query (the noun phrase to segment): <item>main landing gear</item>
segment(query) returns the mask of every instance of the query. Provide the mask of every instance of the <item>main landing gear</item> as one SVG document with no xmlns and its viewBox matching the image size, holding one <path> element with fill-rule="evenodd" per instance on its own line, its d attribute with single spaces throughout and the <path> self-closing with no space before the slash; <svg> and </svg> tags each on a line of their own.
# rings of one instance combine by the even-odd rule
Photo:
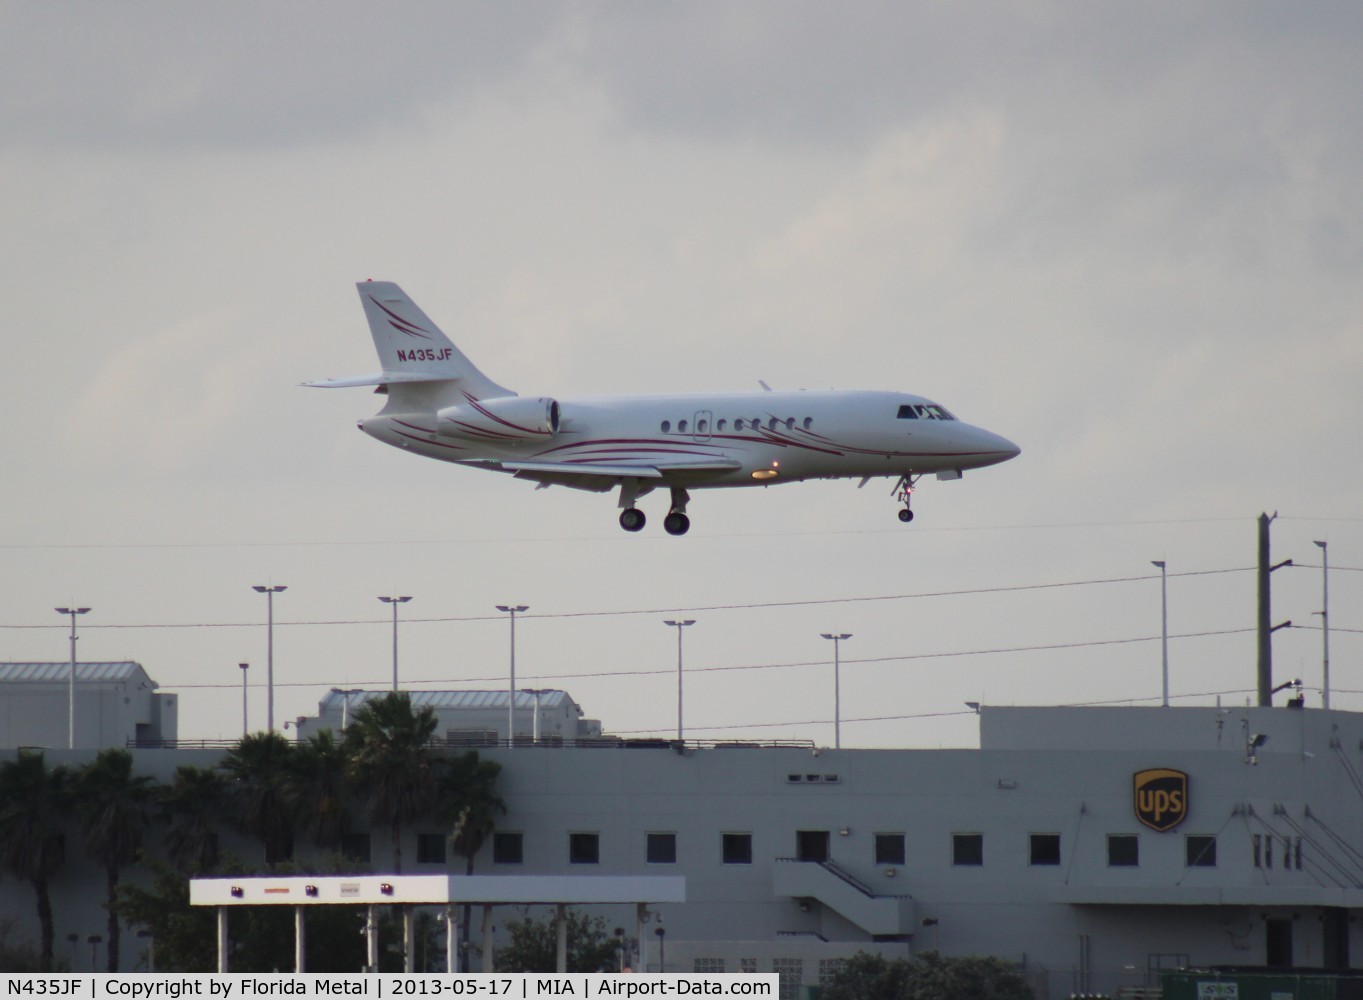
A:
<svg viewBox="0 0 1363 1000">
<path fill-rule="evenodd" d="M 913 520 L 914 514 L 910 507 L 911 499 L 915 484 L 922 477 L 911 473 L 900 477 L 892 491 L 898 501 L 903 503 L 903 508 L 897 512 L 900 521 L 907 524 Z"/>
<path fill-rule="evenodd" d="M 644 512 L 633 506 L 638 497 L 647 491 L 634 482 L 623 484 L 621 493 L 619 522 L 622 529 L 629 532 L 639 532 L 645 525 L 647 520 Z M 686 513 L 686 508 L 689 498 L 687 490 L 674 486 L 671 490 L 671 507 L 663 522 L 663 527 L 668 534 L 675 536 L 686 535 L 690 526 L 690 520 Z"/>
</svg>

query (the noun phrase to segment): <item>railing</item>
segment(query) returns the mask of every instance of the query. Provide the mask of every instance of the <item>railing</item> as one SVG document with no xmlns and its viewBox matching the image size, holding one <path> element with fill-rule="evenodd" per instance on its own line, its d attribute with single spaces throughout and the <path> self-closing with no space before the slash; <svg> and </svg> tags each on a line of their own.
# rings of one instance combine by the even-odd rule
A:
<svg viewBox="0 0 1363 1000">
<path fill-rule="evenodd" d="M 536 740 L 526 737 L 519 737 L 513 740 L 496 737 L 432 737 L 428 745 L 436 749 L 505 748 L 658 749 L 682 752 L 695 749 L 766 748 L 813 750 L 816 744 L 811 740 L 773 740 L 757 741 L 735 740 L 685 740 L 644 738 L 592 737 L 569 739 L 553 737 Z M 167 740 L 128 738 L 124 745 L 131 749 L 232 749 L 240 743 L 238 739 Z"/>
</svg>

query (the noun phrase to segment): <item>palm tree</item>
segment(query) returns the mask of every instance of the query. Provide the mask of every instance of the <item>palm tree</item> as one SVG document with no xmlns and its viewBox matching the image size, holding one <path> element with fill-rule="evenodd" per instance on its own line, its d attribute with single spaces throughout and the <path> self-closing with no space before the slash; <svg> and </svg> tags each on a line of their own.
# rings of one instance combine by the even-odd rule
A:
<svg viewBox="0 0 1363 1000">
<path fill-rule="evenodd" d="M 295 821 L 288 784 L 293 768 L 293 745 L 278 733 L 260 732 L 243 737 L 224 757 L 220 767 L 227 775 L 227 798 L 235 825 L 243 832 L 262 840 L 267 865 L 286 860 L 292 855 Z"/>
<path fill-rule="evenodd" d="M 64 861 L 64 842 L 60 829 L 67 802 L 66 788 L 69 775 L 61 766 L 48 770 L 42 753 L 20 750 L 14 760 L 0 763 L 0 861 L 6 870 L 30 884 L 34 890 L 41 933 L 40 958 L 43 971 L 52 971 L 54 940 L 53 917 L 48 883 Z"/>
<path fill-rule="evenodd" d="M 481 759 L 476 751 L 471 750 L 449 759 L 442 780 L 441 811 L 451 822 L 450 844 L 453 851 L 466 859 L 466 874 L 473 875 L 475 857 L 488 836 L 493 832 L 497 816 L 506 812 L 505 804 L 493 789 L 501 768 L 500 763 Z M 464 962 L 469 954 L 471 907 L 465 902 L 462 922 Z"/>
<path fill-rule="evenodd" d="M 178 868 L 192 875 L 205 873 L 216 865 L 218 857 L 218 836 L 214 823 L 222 809 L 225 786 L 224 778 L 216 770 L 180 765 L 176 770 L 172 785 L 162 787 L 159 797 L 163 820 L 167 825 L 165 844 L 171 859 Z"/>
<path fill-rule="evenodd" d="M 372 826 L 389 826 L 392 836 L 395 874 L 401 874 L 401 833 L 403 825 L 433 811 L 438 787 L 439 762 L 429 743 L 437 725 L 433 709 L 428 706 L 414 713 L 408 693 L 396 691 L 366 702 L 352 717 L 344 736 L 349 777 L 363 799 L 365 813 Z"/>
<path fill-rule="evenodd" d="M 349 826 L 349 813 L 346 803 L 348 792 L 347 775 L 347 761 L 342 745 L 336 741 L 331 730 L 325 729 L 313 735 L 307 742 L 296 747 L 293 756 L 293 764 L 288 784 L 290 802 L 306 833 L 317 847 L 334 847 L 339 845 Z"/>
<path fill-rule="evenodd" d="M 120 925 L 116 903 L 116 892 L 120 869 L 135 860 L 148 819 L 148 806 L 155 795 L 153 778 L 132 775 L 133 757 L 127 750 L 105 749 L 75 773 L 72 780 L 73 802 L 89 855 L 104 866 L 106 875 L 107 942 L 107 972 L 117 973 L 119 963 Z"/>
</svg>

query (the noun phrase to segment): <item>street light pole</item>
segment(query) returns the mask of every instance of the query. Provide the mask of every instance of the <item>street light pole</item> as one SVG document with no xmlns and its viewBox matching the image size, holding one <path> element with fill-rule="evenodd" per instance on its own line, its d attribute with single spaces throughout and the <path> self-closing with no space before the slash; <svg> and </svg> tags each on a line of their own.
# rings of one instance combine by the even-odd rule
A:
<svg viewBox="0 0 1363 1000">
<path fill-rule="evenodd" d="M 1328 549 L 1327 542 L 1318 540 L 1313 543 L 1322 550 L 1323 588 L 1322 610 L 1320 614 L 1322 619 L 1323 639 L 1323 680 L 1322 707 L 1327 710 L 1330 708 L 1329 636 L 1328 599 Z"/>
<path fill-rule="evenodd" d="M 1162 627 L 1161 635 L 1162 643 L 1162 707 L 1169 707 L 1168 638 L 1167 609 L 1167 573 L 1165 561 L 1152 561 L 1152 565 L 1160 569 L 1161 573 L 1161 613 Z"/>
<path fill-rule="evenodd" d="M 243 738 L 249 734 L 247 700 L 249 663 L 242 662 L 238 664 L 242 674 L 242 708 L 243 730 Z"/>
<path fill-rule="evenodd" d="M 522 605 L 496 605 L 497 610 L 509 615 L 510 623 L 510 659 L 509 682 L 508 723 L 508 746 L 514 746 L 515 705 L 516 688 L 515 683 L 515 621 L 517 613 L 522 613 L 528 610 L 528 606 Z"/>
<path fill-rule="evenodd" d="M 70 652 L 68 703 L 68 749 L 75 749 L 75 703 L 77 656 L 76 650 L 77 636 L 76 620 L 78 615 L 88 613 L 91 609 L 87 607 L 75 608 L 62 607 L 54 609 L 60 614 L 70 617 L 70 632 L 69 636 Z"/>
<path fill-rule="evenodd" d="M 683 628 L 696 624 L 694 620 L 684 619 L 682 620 L 665 620 L 664 625 L 677 628 L 677 740 L 679 745 L 684 743 L 683 715 Z"/>
<path fill-rule="evenodd" d="M 821 633 L 822 638 L 833 641 L 834 645 L 835 702 L 835 749 L 840 749 L 841 744 L 840 739 L 840 642 L 851 638 L 852 634 L 842 633 L 838 634 L 828 633 Z"/>
<path fill-rule="evenodd" d="M 392 606 L 393 620 L 392 632 L 393 664 L 393 671 L 392 690 L 397 691 L 399 687 L 398 674 L 398 605 L 412 600 L 411 596 L 379 596 L 379 601 Z"/>
<path fill-rule="evenodd" d="M 287 585 L 274 585 L 270 586 L 256 585 L 252 588 L 258 593 L 264 593 L 267 597 L 267 731 L 273 733 L 273 626 L 273 599 L 274 595 L 287 589 Z"/>
</svg>

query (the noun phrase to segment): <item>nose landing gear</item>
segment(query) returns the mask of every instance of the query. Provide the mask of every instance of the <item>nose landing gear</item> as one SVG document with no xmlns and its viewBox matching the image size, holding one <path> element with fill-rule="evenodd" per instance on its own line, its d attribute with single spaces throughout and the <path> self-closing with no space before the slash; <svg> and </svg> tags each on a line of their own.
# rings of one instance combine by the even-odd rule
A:
<svg viewBox="0 0 1363 1000">
<path fill-rule="evenodd" d="M 910 503 L 915 484 L 922 476 L 910 473 L 900 477 L 892 492 L 898 501 L 903 503 L 903 508 L 898 511 L 898 517 L 901 522 L 906 524 L 912 521 L 914 517 L 914 513 L 911 509 Z"/>
</svg>

